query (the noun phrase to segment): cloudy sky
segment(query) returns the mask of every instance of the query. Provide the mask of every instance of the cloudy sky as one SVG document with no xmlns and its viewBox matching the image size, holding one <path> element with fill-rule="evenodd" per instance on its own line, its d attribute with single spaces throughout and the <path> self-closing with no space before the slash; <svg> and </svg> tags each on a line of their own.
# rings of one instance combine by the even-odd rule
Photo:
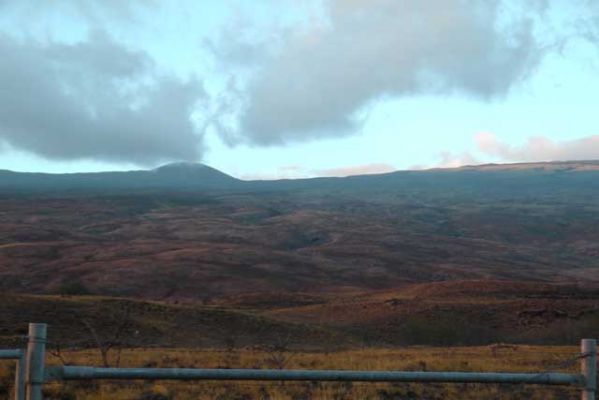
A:
<svg viewBox="0 0 599 400">
<path fill-rule="evenodd" d="M 497 162 L 599 159 L 599 0 L 478 0 L 359 0 L 247 1 L 57 0 L 50 2 L 0 0 L 0 168 L 24 171 L 68 172 L 152 168 L 171 161 L 203 162 L 242 179 L 323 176 L 384 172 L 393 170 Z"/>
</svg>

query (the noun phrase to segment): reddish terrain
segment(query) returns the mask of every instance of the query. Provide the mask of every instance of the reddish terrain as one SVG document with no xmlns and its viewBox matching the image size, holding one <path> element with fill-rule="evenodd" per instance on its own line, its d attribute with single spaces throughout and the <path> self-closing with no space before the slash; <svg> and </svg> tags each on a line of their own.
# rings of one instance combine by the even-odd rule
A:
<svg viewBox="0 0 599 400">
<path fill-rule="evenodd" d="M 29 302 L 18 303 L 23 295 L 74 295 L 93 303 L 100 295 L 159 302 L 176 316 L 182 304 L 207 313 L 219 308 L 280 324 L 325 331 L 343 338 L 338 343 L 374 342 L 395 343 L 446 341 L 464 343 L 504 340 L 562 341 L 596 326 L 599 279 L 599 162 L 467 167 L 462 169 L 396 173 L 365 177 L 268 182 L 242 182 L 198 167 L 178 166 L 132 177 L 154 186 L 123 189 L 130 175 L 118 175 L 119 186 L 111 186 L 114 176 L 28 176 L 21 180 L 13 172 L 5 185 L 0 175 L 0 289 L 23 307 L 6 311 L 6 327 L 40 316 L 33 308 L 37 301 L 50 301 L 58 312 L 69 303 L 63 298 L 27 297 Z M 99 192 L 79 184 L 91 180 L 106 189 Z M 32 185 L 40 179 L 55 183 L 42 188 Z M 91 310 L 79 306 L 73 315 L 84 315 Z M 200 185 L 205 178 L 211 185 Z M 5 334 L 15 334 L 9 327 Z"/>
</svg>

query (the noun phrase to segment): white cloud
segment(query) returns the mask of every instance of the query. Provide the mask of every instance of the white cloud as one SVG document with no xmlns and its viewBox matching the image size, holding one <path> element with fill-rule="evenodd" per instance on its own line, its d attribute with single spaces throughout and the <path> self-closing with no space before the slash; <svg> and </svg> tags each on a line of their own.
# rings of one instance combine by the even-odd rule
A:
<svg viewBox="0 0 599 400">
<path fill-rule="evenodd" d="M 459 154 L 454 154 L 450 152 L 442 152 L 438 155 L 439 161 L 433 166 L 439 168 L 455 168 L 467 165 L 475 165 L 481 163 L 468 152 L 464 152 Z M 423 169 L 415 167 L 411 169 Z"/>
<path fill-rule="evenodd" d="M 389 164 L 381 163 L 372 163 L 370 164 L 353 165 L 334 168 L 322 169 L 307 169 L 299 165 L 289 165 L 278 167 L 274 173 L 265 173 L 245 174 L 240 176 L 241 179 L 250 180 L 265 180 L 288 179 L 297 179 L 319 177 L 343 177 L 357 175 L 380 174 L 396 171 L 396 168 Z"/>
<path fill-rule="evenodd" d="M 314 172 L 316 176 L 339 177 L 345 177 L 347 176 L 358 175 L 379 174 L 392 172 L 396 170 L 392 165 L 383 163 L 371 163 L 373 164 L 368 164 L 326 169 L 315 170 Z"/>
<path fill-rule="evenodd" d="M 510 145 L 504 142 L 500 141 L 498 137 L 492 133 L 485 132 L 477 134 L 474 139 L 477 149 L 485 155 L 495 157 L 505 161 L 523 162 L 585 160 L 599 159 L 599 135 L 594 135 L 572 140 L 560 141 L 556 141 L 546 137 L 538 136 L 528 138 L 526 142 L 519 146 Z"/>
<path fill-rule="evenodd" d="M 476 157 L 467 151 L 457 154 L 448 151 L 438 154 L 439 160 L 433 167 L 452 168 L 468 165 L 477 165 L 488 161 L 490 156 L 494 161 L 507 163 L 530 162 L 567 161 L 599 160 L 599 135 L 594 135 L 572 140 L 558 141 L 542 136 L 529 137 L 523 145 L 512 145 L 502 141 L 495 134 L 488 132 L 481 132 L 473 136 L 473 142 L 480 157 Z M 423 169 L 423 166 L 416 166 L 411 169 Z"/>
</svg>

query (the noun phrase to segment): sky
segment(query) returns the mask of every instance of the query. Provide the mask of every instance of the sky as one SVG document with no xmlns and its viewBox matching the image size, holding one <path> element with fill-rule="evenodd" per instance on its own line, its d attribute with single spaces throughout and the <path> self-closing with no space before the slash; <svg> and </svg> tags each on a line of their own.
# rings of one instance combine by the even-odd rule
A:
<svg viewBox="0 0 599 400">
<path fill-rule="evenodd" d="M 244 180 L 333 176 L 488 163 L 599 159 L 599 0 L 440 0 L 228 0 L 224 1 L 90 0 L 45 2 L 0 0 L 0 169 L 59 173 L 66 172 L 147 169 L 171 162 L 202 162 Z"/>
</svg>

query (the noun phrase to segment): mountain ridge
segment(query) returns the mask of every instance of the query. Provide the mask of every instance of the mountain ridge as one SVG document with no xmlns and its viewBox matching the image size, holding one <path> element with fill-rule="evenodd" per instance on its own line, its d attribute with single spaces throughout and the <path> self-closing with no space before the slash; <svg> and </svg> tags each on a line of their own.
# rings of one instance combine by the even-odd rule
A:
<svg viewBox="0 0 599 400">
<path fill-rule="evenodd" d="M 187 189 L 194 189 L 229 188 L 237 182 L 242 182 L 235 178 L 211 167 L 201 164 L 192 164 L 174 163 L 161 166 L 157 168 L 148 170 L 63 173 L 18 172 L 7 170 L 0 170 L 0 188 L 7 189 L 67 190 L 88 189 L 174 189 L 178 188 Z"/>
<path fill-rule="evenodd" d="M 475 170 L 506 169 L 558 169 L 562 168 L 577 169 L 595 169 L 599 170 L 599 160 L 590 159 L 588 160 L 570 160 L 550 161 L 528 162 L 504 163 L 489 163 L 466 165 L 454 167 L 434 167 L 418 169 L 401 169 L 388 172 L 349 175 L 340 178 L 355 176 L 370 176 L 387 175 L 396 173 L 415 172 L 442 171 Z M 262 181 L 262 179 L 243 179 L 237 178 L 207 164 L 196 162 L 189 162 L 181 161 L 162 164 L 157 167 L 148 169 L 114 170 L 87 172 L 76 172 L 56 173 L 37 171 L 18 171 L 7 169 L 0 169 L 0 173 L 24 174 L 29 175 L 64 176 L 86 175 L 135 173 L 144 172 L 160 172 L 177 170 L 190 172 L 205 169 L 218 172 L 222 174 L 238 180 L 247 181 Z M 275 180 L 290 180 L 324 178 L 330 178 L 330 176 L 321 176 L 323 177 L 305 178 L 290 178 L 272 179 Z"/>
</svg>

